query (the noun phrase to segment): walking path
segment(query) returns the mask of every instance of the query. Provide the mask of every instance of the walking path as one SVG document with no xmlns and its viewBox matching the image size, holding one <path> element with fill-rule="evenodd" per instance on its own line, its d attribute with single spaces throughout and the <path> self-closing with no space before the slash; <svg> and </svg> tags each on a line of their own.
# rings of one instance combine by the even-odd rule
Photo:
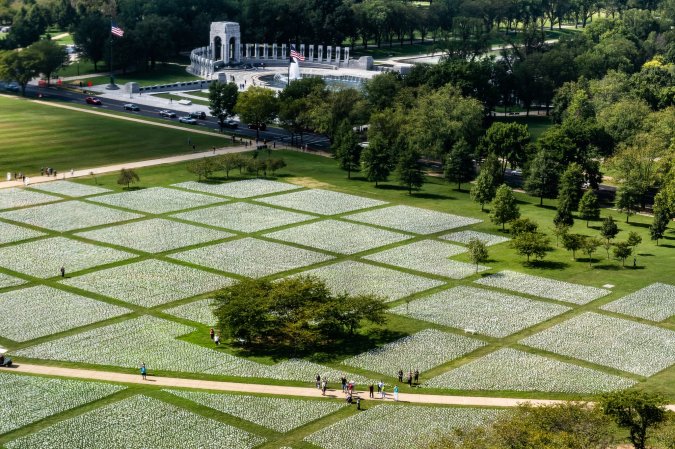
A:
<svg viewBox="0 0 675 449">
<path fill-rule="evenodd" d="M 322 397 L 321 390 L 315 388 L 297 387 L 203 380 L 169 377 L 155 377 L 148 373 L 148 380 L 143 380 L 140 375 L 118 373 L 112 372 L 27 364 L 18 364 L 11 372 L 34 374 L 133 384 L 144 384 L 157 387 L 188 388 L 245 393 L 254 393 L 287 396 L 315 397 Z M 525 403 L 530 403 L 534 405 L 551 405 L 566 402 L 559 400 L 463 396 L 421 394 L 409 393 L 399 393 L 399 401 L 422 404 L 474 406 L 481 407 L 512 407 Z M 342 391 L 329 389 L 325 397 L 343 399 Z M 368 391 L 355 391 L 355 394 L 364 399 L 368 400 Z M 392 393 L 388 393 L 385 399 L 373 399 L 377 401 L 393 401 Z M 668 410 L 675 411 L 675 405 L 667 405 Z"/>
</svg>

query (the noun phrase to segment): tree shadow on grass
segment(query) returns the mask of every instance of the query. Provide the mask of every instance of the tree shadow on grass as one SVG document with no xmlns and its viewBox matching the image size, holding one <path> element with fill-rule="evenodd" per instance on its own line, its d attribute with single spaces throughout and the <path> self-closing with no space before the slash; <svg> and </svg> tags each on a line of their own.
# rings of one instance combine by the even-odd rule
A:
<svg viewBox="0 0 675 449">
<path fill-rule="evenodd" d="M 547 270 L 562 270 L 568 268 L 570 264 L 563 262 L 555 261 L 537 260 L 533 260 L 535 261 L 525 262 L 524 265 L 533 268 Z"/>
<path fill-rule="evenodd" d="M 552 205 L 548 205 L 546 204 L 542 205 L 536 204 L 535 207 L 543 209 L 552 210 L 557 210 L 557 207 Z"/>
<path fill-rule="evenodd" d="M 380 184 L 376 186 L 377 189 L 386 190 L 406 191 L 409 189 L 405 186 L 402 186 L 390 184 Z"/>
<path fill-rule="evenodd" d="M 606 263 L 604 264 L 600 264 L 594 265 L 594 268 L 599 270 L 612 271 L 617 271 L 624 268 L 622 266 L 618 264 Z"/>
<path fill-rule="evenodd" d="M 649 228 L 650 226 L 650 224 L 644 223 L 631 222 L 627 223 L 624 222 L 624 223 L 632 227 Z"/>
<path fill-rule="evenodd" d="M 417 192 L 412 194 L 412 197 L 426 199 L 444 199 L 442 200 L 451 199 L 449 200 L 455 199 L 455 197 L 444 195 L 429 193 Z"/>
</svg>

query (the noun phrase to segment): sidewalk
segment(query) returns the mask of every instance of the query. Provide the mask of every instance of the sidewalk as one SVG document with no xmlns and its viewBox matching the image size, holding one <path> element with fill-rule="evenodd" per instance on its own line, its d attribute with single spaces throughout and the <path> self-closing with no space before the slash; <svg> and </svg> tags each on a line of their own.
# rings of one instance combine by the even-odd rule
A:
<svg viewBox="0 0 675 449">
<path fill-rule="evenodd" d="M 149 371 L 147 380 L 142 380 L 140 375 L 117 373 L 111 372 L 26 364 L 19 364 L 14 368 L 10 368 L 8 372 L 44 375 L 133 384 L 142 384 L 159 387 L 180 388 L 189 388 L 242 393 L 254 393 L 287 396 L 314 397 L 314 398 L 325 397 L 334 399 L 343 399 L 344 395 L 341 390 L 328 389 L 325 396 L 316 388 L 283 386 L 230 382 L 213 381 L 168 377 L 154 377 Z M 429 394 L 399 393 L 399 402 L 422 404 L 471 406 L 478 407 L 512 407 L 525 403 L 536 405 L 550 405 L 567 402 L 560 400 L 530 399 L 469 396 L 435 395 Z M 393 402 L 393 395 L 389 392 L 385 399 L 368 399 L 368 391 L 360 390 L 354 393 L 363 400 L 372 400 L 376 402 Z M 668 410 L 675 411 L 675 405 L 667 405 Z"/>
</svg>

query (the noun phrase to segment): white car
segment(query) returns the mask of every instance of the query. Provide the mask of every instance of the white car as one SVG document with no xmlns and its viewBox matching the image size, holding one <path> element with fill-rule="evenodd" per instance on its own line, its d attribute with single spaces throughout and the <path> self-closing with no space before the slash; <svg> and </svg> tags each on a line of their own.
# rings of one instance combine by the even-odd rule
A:
<svg viewBox="0 0 675 449">
<path fill-rule="evenodd" d="M 197 122 L 198 121 L 189 116 L 183 116 L 179 118 L 179 122 L 189 124 L 196 124 Z"/>
<path fill-rule="evenodd" d="M 135 111 L 139 111 L 140 109 L 137 105 L 133 104 L 129 103 L 131 104 L 124 104 L 123 107 L 126 110 Z"/>
</svg>

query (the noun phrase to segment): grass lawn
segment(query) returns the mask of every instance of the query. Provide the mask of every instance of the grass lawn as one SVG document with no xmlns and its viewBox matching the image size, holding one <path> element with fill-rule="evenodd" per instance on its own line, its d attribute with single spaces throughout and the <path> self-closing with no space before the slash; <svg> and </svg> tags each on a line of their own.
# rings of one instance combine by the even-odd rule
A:
<svg viewBox="0 0 675 449">
<path fill-rule="evenodd" d="M 527 117 L 524 112 L 520 112 L 520 115 L 516 116 L 499 116 L 494 118 L 494 121 L 504 122 L 508 123 L 513 122 L 527 125 L 532 139 L 535 142 L 544 131 L 553 125 L 550 117 L 532 115 Z"/>
<path fill-rule="evenodd" d="M 160 84 L 165 84 L 186 81 L 200 80 L 201 78 L 191 74 L 186 71 L 187 66 L 174 63 L 158 63 L 154 70 L 149 70 L 141 72 L 131 72 L 124 74 L 118 74 L 114 77 L 117 84 L 124 84 L 130 82 L 136 82 L 141 86 L 150 86 Z M 104 76 L 87 79 L 95 85 L 108 83 L 109 79 L 107 76 Z"/>
<path fill-rule="evenodd" d="M 59 69 L 57 73 L 58 77 L 68 77 L 84 75 L 100 72 L 104 72 L 107 70 L 107 66 L 104 61 L 99 61 L 96 68 L 94 68 L 94 64 L 89 60 L 85 58 L 81 58 L 78 62 L 71 62 L 66 66 Z M 74 85 L 78 83 L 77 81 L 73 81 Z M 86 85 L 87 79 L 83 81 Z"/>
<path fill-rule="evenodd" d="M 191 151 L 187 144 L 188 136 L 200 149 L 227 145 L 229 141 L 216 135 L 212 137 L 183 131 L 151 126 L 37 104 L 18 98 L 0 97 L 0 131 L 3 136 L 5 149 L 0 156 L 0 165 L 8 171 L 21 172 L 31 175 L 38 173 L 41 167 L 54 167 L 60 172 L 80 167 L 93 167 L 115 163 L 179 154 Z"/>
</svg>

